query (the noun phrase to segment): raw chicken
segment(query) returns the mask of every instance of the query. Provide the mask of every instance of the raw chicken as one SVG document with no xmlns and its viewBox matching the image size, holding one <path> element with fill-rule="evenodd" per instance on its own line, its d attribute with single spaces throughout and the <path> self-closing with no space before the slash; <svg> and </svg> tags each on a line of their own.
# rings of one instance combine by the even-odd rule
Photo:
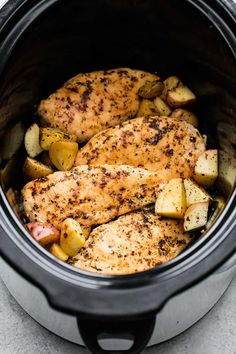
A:
<svg viewBox="0 0 236 354">
<path fill-rule="evenodd" d="M 95 228 L 86 242 L 85 246 L 72 261 L 74 266 L 84 270 L 106 274 L 130 274 L 147 270 L 170 260 L 176 257 L 180 252 L 184 250 L 191 241 L 191 236 L 183 231 L 183 221 L 167 219 L 162 219 L 157 216 L 150 210 L 143 210 L 124 215 L 113 221 Z"/>
<path fill-rule="evenodd" d="M 90 226 L 105 223 L 118 216 L 140 208 L 151 203 L 155 202 L 158 193 L 161 189 L 159 182 L 159 177 L 156 173 L 141 169 L 129 166 L 114 166 L 110 165 L 96 166 L 89 166 L 79 166 L 67 172 L 56 172 L 40 179 L 29 182 L 22 190 L 23 204 L 26 215 L 30 221 L 47 222 L 59 229 L 62 222 L 65 218 L 71 217 L 79 221 L 81 225 Z"/>
<path fill-rule="evenodd" d="M 145 168 L 152 171 L 157 171 L 162 181 L 166 182 L 172 178 L 180 177 L 185 178 L 191 178 L 197 158 L 205 151 L 205 144 L 203 139 L 198 130 L 184 121 L 180 121 L 173 118 L 161 117 L 141 117 L 129 121 L 122 124 L 99 133 L 95 136 L 79 151 L 76 161 L 76 165 L 87 164 L 95 165 L 104 164 L 125 164 Z"/>
<path fill-rule="evenodd" d="M 158 76 L 142 71 L 125 68 L 103 71 L 97 71 L 78 75 L 66 82 L 63 87 L 58 90 L 45 100 L 42 100 L 38 109 L 38 113 L 44 123 L 52 127 L 57 127 L 65 132 L 77 135 L 79 142 L 85 142 L 100 131 L 120 123 L 130 118 L 135 117 L 139 108 L 139 102 L 138 89 L 148 80 L 152 81 L 160 79 Z"/>
</svg>

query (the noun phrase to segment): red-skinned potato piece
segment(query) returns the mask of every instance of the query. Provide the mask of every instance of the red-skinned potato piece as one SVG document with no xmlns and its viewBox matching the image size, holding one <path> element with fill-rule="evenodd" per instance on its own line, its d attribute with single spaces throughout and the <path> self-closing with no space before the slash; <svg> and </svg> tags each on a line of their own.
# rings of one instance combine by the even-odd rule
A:
<svg viewBox="0 0 236 354">
<path fill-rule="evenodd" d="M 26 224 L 25 227 L 27 230 L 36 241 L 43 246 L 59 241 L 60 237 L 60 232 L 52 225 L 48 223 L 34 222 L 33 222 Z"/>
<path fill-rule="evenodd" d="M 194 93 L 186 86 L 179 86 L 174 89 L 169 91 L 168 92 L 166 98 L 168 105 L 173 108 L 179 108 L 195 103 L 197 98 L 196 97 Z"/>
</svg>

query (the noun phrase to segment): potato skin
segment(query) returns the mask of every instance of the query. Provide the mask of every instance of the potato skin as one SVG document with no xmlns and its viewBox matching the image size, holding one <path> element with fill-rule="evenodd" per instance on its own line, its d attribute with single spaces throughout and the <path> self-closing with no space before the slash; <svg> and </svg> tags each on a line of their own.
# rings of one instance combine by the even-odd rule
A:
<svg viewBox="0 0 236 354">
<path fill-rule="evenodd" d="M 34 222 L 32 222 L 27 224 L 26 223 L 25 227 L 36 241 L 43 246 L 45 246 L 51 243 L 59 241 L 60 236 L 60 232 L 52 225 L 48 223 Z"/>
<path fill-rule="evenodd" d="M 71 134 L 67 134 L 63 132 L 58 129 L 54 128 L 40 128 L 40 145 L 42 149 L 48 151 L 52 143 L 54 143 L 60 141 L 67 141 L 76 142 L 77 138 L 75 135 Z"/>
<path fill-rule="evenodd" d="M 52 173 L 53 173 L 53 169 L 50 167 L 36 160 L 29 157 L 27 157 L 24 163 L 23 167 L 23 171 L 24 177 L 26 181 L 30 181 L 39 178 L 44 177 Z"/>
<path fill-rule="evenodd" d="M 56 257 L 57 258 L 64 262 L 66 262 L 67 261 L 69 257 L 62 249 L 59 244 L 55 243 L 54 242 L 50 248 L 50 253 Z"/>
<path fill-rule="evenodd" d="M 28 155 L 32 158 L 36 157 L 38 155 L 42 152 L 42 149 L 39 143 L 39 140 L 40 130 L 37 124 L 34 123 L 34 124 L 30 126 L 26 132 L 24 140 L 25 148 L 27 152 Z"/>
<path fill-rule="evenodd" d="M 49 149 L 49 155 L 50 159 L 55 167 L 59 170 L 61 171 L 65 171 L 69 170 L 73 167 L 78 151 L 78 144 L 74 142 L 71 142 L 59 141 L 52 144 L 51 145 Z"/>
<path fill-rule="evenodd" d="M 154 101 L 154 104 L 156 107 L 157 112 L 159 116 L 169 116 L 172 112 L 171 108 L 159 97 L 156 97 Z"/>
<path fill-rule="evenodd" d="M 172 90 L 179 86 L 183 86 L 183 84 L 181 80 L 176 76 L 171 76 L 164 80 L 164 89 L 162 93 L 161 97 L 165 102 L 166 100 L 166 98 L 168 91 Z"/>
<path fill-rule="evenodd" d="M 195 166 L 193 177 L 196 182 L 202 186 L 211 187 L 215 182 L 218 176 L 218 150 L 214 149 L 216 150 L 208 150 L 203 153 L 198 159 Z"/>
<path fill-rule="evenodd" d="M 164 83 L 162 81 L 158 80 L 152 81 L 149 80 L 140 88 L 138 93 L 140 97 L 148 99 L 152 99 L 156 97 L 161 95 L 163 91 L 164 87 Z"/>
<path fill-rule="evenodd" d="M 68 218 L 63 221 L 61 227 L 60 246 L 65 253 L 72 257 L 76 255 L 79 251 L 85 244 L 85 238 L 82 230 L 79 223 L 75 221 L 75 220 L 71 218 Z"/>
<path fill-rule="evenodd" d="M 196 203 L 191 205 L 186 211 L 184 218 L 184 230 L 187 231 L 194 231 L 203 227 L 207 224 L 208 210 L 209 206 L 209 202 L 203 202 L 201 203 Z"/>
<path fill-rule="evenodd" d="M 143 99 L 140 104 L 139 111 L 138 109 L 137 117 L 144 117 L 153 116 L 157 115 L 157 111 L 156 107 L 153 102 L 147 99 Z"/>
<path fill-rule="evenodd" d="M 198 127 L 198 120 L 197 116 L 193 113 L 185 109 L 178 108 L 180 109 L 176 109 L 171 113 L 171 117 L 177 119 L 186 121 L 188 123 L 193 125 L 194 127 Z"/>
<path fill-rule="evenodd" d="M 169 106 L 173 108 L 179 108 L 184 107 L 188 105 L 190 105 L 196 102 L 196 97 L 194 93 L 186 86 L 178 86 L 178 87 L 174 89 L 167 92 L 166 100 Z"/>
</svg>

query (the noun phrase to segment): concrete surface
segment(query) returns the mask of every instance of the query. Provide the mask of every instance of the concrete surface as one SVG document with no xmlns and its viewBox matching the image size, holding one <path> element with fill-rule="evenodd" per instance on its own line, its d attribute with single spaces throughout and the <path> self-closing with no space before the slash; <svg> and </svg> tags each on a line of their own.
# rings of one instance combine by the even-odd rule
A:
<svg viewBox="0 0 236 354">
<path fill-rule="evenodd" d="M 145 350 L 144 354 L 152 354 L 156 353 L 169 354 L 236 354 L 236 278 L 226 293 L 213 310 L 209 313 L 199 322 L 186 332 L 170 341 L 155 347 Z M 70 343 L 54 335 L 43 328 L 28 316 L 19 306 L 0 280 L 0 354 L 68 354 L 88 354 L 88 350 Z"/>
</svg>

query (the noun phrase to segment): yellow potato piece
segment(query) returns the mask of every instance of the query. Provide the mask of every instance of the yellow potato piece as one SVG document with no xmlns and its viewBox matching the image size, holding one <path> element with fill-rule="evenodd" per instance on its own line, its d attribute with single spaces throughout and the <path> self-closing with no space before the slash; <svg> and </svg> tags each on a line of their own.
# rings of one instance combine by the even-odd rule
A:
<svg viewBox="0 0 236 354">
<path fill-rule="evenodd" d="M 74 142 L 70 142 L 61 141 L 51 144 L 49 151 L 50 160 L 51 160 L 53 164 L 57 169 L 61 171 L 65 171 L 70 170 L 73 166 L 76 157 L 78 152 L 78 144 Z"/>
<path fill-rule="evenodd" d="M 29 157 L 27 157 L 24 163 L 23 168 L 23 173 L 25 180 L 30 181 L 39 178 L 44 177 L 52 173 L 53 173 L 53 169 L 36 160 Z"/>
<path fill-rule="evenodd" d="M 165 185 L 163 189 L 160 193 L 156 201 L 155 208 L 155 213 L 161 216 L 180 219 L 184 218 L 184 216 L 186 209 L 186 197 L 184 185 L 182 178 L 176 178 L 171 180 Z"/>
<path fill-rule="evenodd" d="M 156 97 L 161 95 L 163 91 L 164 87 L 164 83 L 160 80 L 150 81 L 149 80 L 140 88 L 138 93 L 140 97 L 148 99 L 152 99 Z"/>
<path fill-rule="evenodd" d="M 185 121 L 190 124 L 191 124 L 195 127 L 198 127 L 198 120 L 197 116 L 193 113 L 185 109 L 178 108 L 180 109 L 176 109 L 172 112 L 171 117 L 180 120 Z"/>
<path fill-rule="evenodd" d="M 169 116 L 172 112 L 171 108 L 159 97 L 156 97 L 154 101 L 154 104 L 156 107 L 157 112 L 159 116 Z"/>
<path fill-rule="evenodd" d="M 79 223 L 75 220 L 71 218 L 68 218 L 63 221 L 61 227 L 60 246 L 65 253 L 72 257 L 76 255 L 79 251 L 85 244 L 85 238 L 82 230 Z"/>
<path fill-rule="evenodd" d="M 138 109 L 137 117 L 140 117 L 153 116 L 157 115 L 157 112 L 156 107 L 153 102 L 147 99 L 143 99 L 140 104 L 139 111 Z"/>
<path fill-rule="evenodd" d="M 187 231 L 193 231 L 203 227 L 207 224 L 208 210 L 209 206 L 209 202 L 203 202 L 201 203 L 196 203 L 190 206 L 186 211 L 184 218 L 184 230 Z"/>
<path fill-rule="evenodd" d="M 40 130 L 37 124 L 34 124 L 30 126 L 26 132 L 24 140 L 25 148 L 27 152 L 28 155 L 33 158 L 40 154 L 43 151 L 39 143 L 39 140 Z"/>
<path fill-rule="evenodd" d="M 69 257 L 62 249 L 59 244 L 55 243 L 50 247 L 50 253 L 54 255 L 56 257 L 62 261 L 66 262 L 67 261 Z"/>
<path fill-rule="evenodd" d="M 218 176 L 218 150 L 207 150 L 199 157 L 196 163 L 193 176 L 195 181 L 199 184 L 203 186 L 211 187 L 215 182 Z"/>
<path fill-rule="evenodd" d="M 178 87 L 172 90 L 167 92 L 166 100 L 169 106 L 173 108 L 180 108 L 193 103 L 196 101 L 196 97 L 194 93 L 186 86 L 178 86 Z"/>
<path fill-rule="evenodd" d="M 64 133 L 58 129 L 54 128 L 40 128 L 40 145 L 42 149 L 48 151 L 52 143 L 54 143 L 60 141 L 67 141 L 76 142 L 77 138 L 76 136 L 72 134 L 68 134 Z"/>
<path fill-rule="evenodd" d="M 187 207 L 195 203 L 208 202 L 210 202 L 212 199 L 210 195 L 201 187 L 199 186 L 193 181 L 189 179 L 185 179 L 184 182 L 185 189 L 186 191 L 186 199 Z"/>
</svg>

